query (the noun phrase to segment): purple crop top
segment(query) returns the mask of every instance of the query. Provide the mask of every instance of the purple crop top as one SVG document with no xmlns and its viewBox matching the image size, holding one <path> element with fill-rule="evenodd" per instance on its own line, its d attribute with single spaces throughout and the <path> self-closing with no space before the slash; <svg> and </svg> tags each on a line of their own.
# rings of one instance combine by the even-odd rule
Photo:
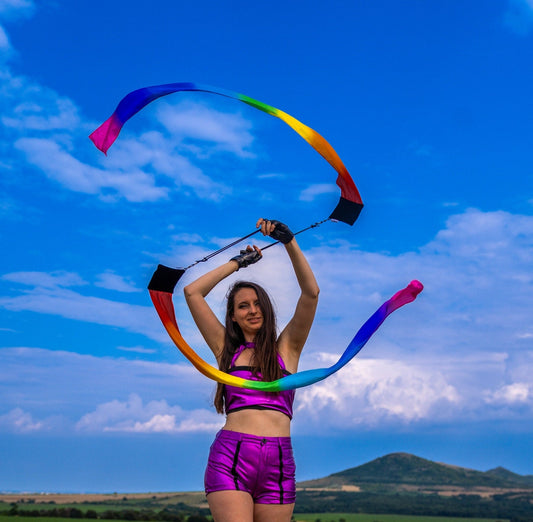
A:
<svg viewBox="0 0 533 522">
<path fill-rule="evenodd" d="M 244 409 L 264 409 L 280 411 L 292 419 L 293 411 L 293 403 L 295 394 L 295 390 L 289 390 L 278 392 L 264 392 L 257 390 L 252 390 L 236 387 L 229 385 L 225 385 L 225 405 L 226 413 L 230 413 L 236 411 Z M 240 354 L 247 348 L 255 348 L 255 343 L 247 343 L 238 348 L 232 359 L 231 365 L 228 373 L 245 379 L 256 380 L 261 380 L 253 375 L 251 366 L 233 366 Z M 284 375 L 290 375 L 281 357 L 278 353 L 278 360 Z"/>
</svg>

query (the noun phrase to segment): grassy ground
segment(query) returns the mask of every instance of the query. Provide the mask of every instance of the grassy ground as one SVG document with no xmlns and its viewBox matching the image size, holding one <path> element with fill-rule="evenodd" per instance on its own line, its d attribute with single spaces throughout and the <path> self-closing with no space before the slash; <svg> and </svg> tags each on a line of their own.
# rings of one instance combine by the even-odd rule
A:
<svg viewBox="0 0 533 522">
<path fill-rule="evenodd" d="M 15 516 L 17 517 L 9 516 L 0 516 L 0 522 L 77 522 L 87 522 L 93 519 L 74 519 L 70 518 L 50 517 L 35 517 Z M 126 522 L 124 521 L 111 520 L 101 519 L 97 519 L 93 522 Z"/>
<path fill-rule="evenodd" d="M 508 519 L 492 519 L 470 518 L 444 517 L 408 516 L 404 515 L 378 515 L 356 514 L 346 514 L 340 513 L 336 514 L 328 513 L 315 513 L 313 514 L 295 514 L 294 519 L 298 522 L 328 522 L 339 522 L 343 520 L 346 522 L 508 522 Z M 47 517 L 23 517 L 19 516 L 15 517 L 0 516 L 0 522 L 68 522 L 75 519 Z M 98 522 L 107 522 L 107 521 L 98 519 Z M 108 521 L 112 522 L 118 521 Z"/>
<path fill-rule="evenodd" d="M 492 519 L 470 518 L 444 517 L 421 516 L 403 515 L 380 515 L 358 514 L 346 514 L 340 513 L 336 514 L 328 513 L 315 513 L 313 514 L 295 514 L 294 519 L 298 522 L 316 522 L 320 519 L 320 522 L 340 522 L 342 518 L 346 522 L 508 522 L 508 519 Z"/>
<path fill-rule="evenodd" d="M 9 516 L 0 516 L 0 522 L 64 522 L 81 521 L 79 520 L 85 521 L 89 519 L 72 519 L 68 518 L 48 517 L 35 517 L 15 516 L 17 517 Z M 108 521 L 97 519 L 97 522 L 117 522 L 116 520 L 112 521 Z"/>
</svg>

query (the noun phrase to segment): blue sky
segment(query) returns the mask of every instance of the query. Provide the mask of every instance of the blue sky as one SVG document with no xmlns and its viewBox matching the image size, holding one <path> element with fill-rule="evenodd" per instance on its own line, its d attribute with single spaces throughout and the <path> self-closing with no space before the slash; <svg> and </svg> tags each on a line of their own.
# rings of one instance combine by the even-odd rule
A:
<svg viewBox="0 0 533 522">
<path fill-rule="evenodd" d="M 128 91 L 148 85 L 189 80 L 240 92 L 287 111 L 324 135 L 338 151 L 361 192 L 366 207 L 354 227 L 330 222 L 299 237 L 322 288 L 318 313 L 300 365 L 303 370 L 332 362 L 364 321 L 386 299 L 416 277 L 426 286 L 417 301 L 393 315 L 351 365 L 326 381 L 298 391 L 293 429 L 298 480 L 320 477 L 398 450 L 481 471 L 501 465 L 521 474 L 533 474 L 530 440 L 533 434 L 533 336 L 532 313 L 533 179 L 532 175 L 533 3 L 529 0 L 422 2 L 310 2 L 172 1 L 138 2 L 0 0 L 0 237 L 3 245 L 0 268 L 0 447 L 4 456 L 0 491 L 163 491 L 200 489 L 209 443 L 223 421 L 210 406 L 215 385 L 200 375 L 169 342 L 150 303 L 146 285 L 158 262 L 181 267 L 253 229 L 258 216 L 278 218 L 297 230 L 328 216 L 338 199 L 334 170 L 281 121 L 234 101 L 203 94 L 172 95 L 150 106 L 128 123 L 106 158 L 87 138 Z M 282 249 L 272 248 L 260 263 L 237 275 L 265 284 L 274 299 L 282 325 L 290 316 L 298 291 Z M 206 358 L 211 358 L 177 291 L 175 305 L 185 338 Z M 209 299 L 217 313 L 223 312 L 224 284 Z M 215 265 L 217 259 L 186 272 L 183 283 Z"/>
</svg>

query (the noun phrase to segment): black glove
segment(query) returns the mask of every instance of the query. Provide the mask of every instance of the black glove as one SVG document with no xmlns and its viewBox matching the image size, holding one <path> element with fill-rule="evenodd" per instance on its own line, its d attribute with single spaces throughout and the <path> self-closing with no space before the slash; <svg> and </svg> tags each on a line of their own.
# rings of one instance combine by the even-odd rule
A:
<svg viewBox="0 0 533 522">
<path fill-rule="evenodd" d="M 269 235 L 274 239 L 284 244 L 288 244 L 294 237 L 294 235 L 287 225 L 279 221 L 275 220 L 269 220 L 275 227 L 274 231 Z"/>
<path fill-rule="evenodd" d="M 231 261 L 236 261 L 238 265 L 238 269 L 246 267 L 251 264 L 253 264 L 260 260 L 262 256 L 260 253 L 255 250 L 241 250 L 239 255 L 235 256 L 236 257 L 231 258 Z"/>
</svg>

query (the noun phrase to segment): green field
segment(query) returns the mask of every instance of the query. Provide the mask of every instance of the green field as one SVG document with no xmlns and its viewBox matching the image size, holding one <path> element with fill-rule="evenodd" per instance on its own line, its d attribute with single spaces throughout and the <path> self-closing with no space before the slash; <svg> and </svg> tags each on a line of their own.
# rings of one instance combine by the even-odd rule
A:
<svg viewBox="0 0 533 522">
<path fill-rule="evenodd" d="M 15 516 L 6 516 L 0 515 L 0 522 L 64 522 L 85 521 L 85 522 L 93 520 L 95 522 L 125 522 L 121 520 L 108 520 L 99 518 L 95 520 L 82 518 L 81 519 L 58 517 L 37 517 Z M 212 518 L 208 516 L 207 518 Z"/>
<path fill-rule="evenodd" d="M 328 513 L 316 513 L 312 514 L 295 514 L 294 519 L 298 522 L 329 522 L 341 522 L 342 519 L 346 522 L 508 522 L 508 519 L 494 519 L 443 517 L 419 516 L 397 515 L 379 515 L 357 514 L 346 514 L 340 513 L 336 514 Z M 67 522 L 75 519 L 47 517 L 28 517 L 20 516 L 14 517 L 4 516 L 0 516 L 0 522 Z M 98 522 L 118 522 L 116 521 L 106 521 L 98 518 Z M 77 519 L 75 520 L 88 520 L 86 519 Z"/>
<path fill-rule="evenodd" d="M 316 522 L 320 519 L 320 522 L 340 522 L 342 518 L 346 522 L 508 522 L 508 519 L 463 518 L 451 517 L 418 516 L 406 515 L 392 515 L 388 514 L 380 515 L 336 513 L 338 514 L 326 513 L 316 513 L 312 514 L 295 514 L 294 519 L 298 522 Z"/>
<path fill-rule="evenodd" d="M 37 517 L 15 516 L 6 516 L 0 515 L 0 522 L 68 522 L 83 521 L 85 522 L 93 520 L 95 522 L 125 522 L 121 520 L 108 520 L 99 518 L 95 520 L 82 518 L 80 519 L 60 517 Z"/>
<path fill-rule="evenodd" d="M 75 519 L 59 517 L 37 517 L 15 516 L 4 516 L 0 515 L 0 522 L 64 522 L 81 521 L 79 520 L 86 521 L 89 519 Z M 98 522 L 123 522 L 121 521 L 108 521 L 101 519 L 97 519 Z"/>
</svg>

